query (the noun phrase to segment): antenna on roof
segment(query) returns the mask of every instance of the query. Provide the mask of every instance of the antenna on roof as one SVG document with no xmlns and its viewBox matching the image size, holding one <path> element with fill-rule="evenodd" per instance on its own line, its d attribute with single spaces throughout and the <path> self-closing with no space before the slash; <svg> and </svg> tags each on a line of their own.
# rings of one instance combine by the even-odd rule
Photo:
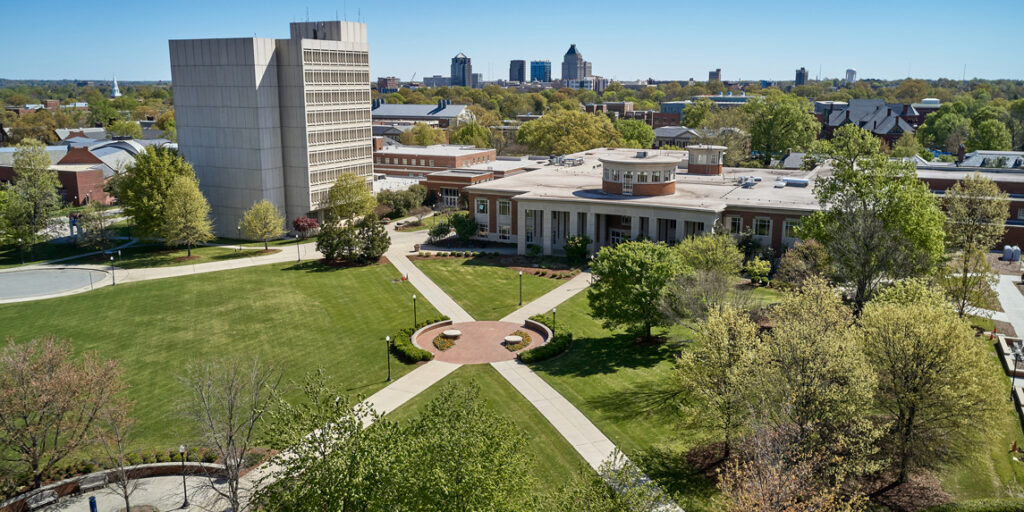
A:
<svg viewBox="0 0 1024 512">
<path fill-rule="evenodd" d="M 306 22 L 309 22 L 309 9 L 307 5 L 306 10 Z"/>
</svg>

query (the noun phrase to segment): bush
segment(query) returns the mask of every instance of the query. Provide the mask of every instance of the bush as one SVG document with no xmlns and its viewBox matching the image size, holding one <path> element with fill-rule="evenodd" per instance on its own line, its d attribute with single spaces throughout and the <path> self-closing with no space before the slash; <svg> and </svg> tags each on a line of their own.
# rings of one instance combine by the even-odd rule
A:
<svg viewBox="0 0 1024 512">
<path fill-rule="evenodd" d="M 217 454 L 214 452 L 209 450 L 205 450 L 202 455 L 202 462 L 207 463 L 213 463 L 217 461 Z"/>
<path fill-rule="evenodd" d="M 434 356 L 431 352 L 421 349 L 412 344 L 410 338 L 415 331 L 422 327 L 448 319 L 449 318 L 444 316 L 439 318 L 429 319 L 421 322 L 414 328 L 405 328 L 400 330 L 392 336 L 392 343 L 391 348 L 396 357 L 407 363 L 413 363 L 432 360 Z"/>
<path fill-rule="evenodd" d="M 1018 498 L 1004 498 L 1000 499 L 982 499 L 969 501 L 958 503 L 952 503 L 932 506 L 924 508 L 921 512 L 1016 512 L 1024 509 L 1024 499 Z"/>
<path fill-rule="evenodd" d="M 442 334 L 438 334 L 432 341 L 433 345 L 439 350 L 444 351 L 454 346 L 454 339 L 446 337 Z"/>
<path fill-rule="evenodd" d="M 571 332 L 553 336 L 551 340 L 544 344 L 539 346 L 522 352 L 518 354 L 518 359 L 524 363 L 532 363 L 546 360 L 561 354 L 567 350 L 571 344 L 573 336 Z"/>
<path fill-rule="evenodd" d="M 150 453 L 143 453 L 140 457 L 141 463 L 145 464 L 149 464 L 155 462 L 156 460 L 154 454 Z"/>
<path fill-rule="evenodd" d="M 169 456 L 165 453 L 158 452 L 155 456 L 156 460 L 156 462 L 161 463 L 165 463 L 170 461 L 170 460 Z"/>
<path fill-rule="evenodd" d="M 542 248 L 538 245 L 534 244 L 530 244 L 527 249 L 527 256 L 532 258 L 540 256 L 542 252 Z"/>
<path fill-rule="evenodd" d="M 571 266 L 580 266 L 586 264 L 588 257 L 588 246 L 593 242 L 588 236 L 571 236 L 566 239 L 564 247 L 566 258 Z"/>
<path fill-rule="evenodd" d="M 125 457 L 129 465 L 137 465 L 142 462 L 142 458 L 136 453 L 130 453 Z"/>
</svg>

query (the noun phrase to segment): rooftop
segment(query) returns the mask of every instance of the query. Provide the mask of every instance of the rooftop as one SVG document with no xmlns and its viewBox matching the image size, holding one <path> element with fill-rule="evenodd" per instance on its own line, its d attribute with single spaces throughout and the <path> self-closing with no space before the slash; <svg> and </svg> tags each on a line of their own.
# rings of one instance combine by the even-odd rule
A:
<svg viewBox="0 0 1024 512">
<path fill-rule="evenodd" d="M 495 151 L 492 149 L 481 149 L 474 146 L 468 145 L 439 144 L 430 146 L 412 146 L 398 145 L 386 146 L 375 152 L 379 154 L 414 155 L 419 156 L 465 156 L 477 154 L 482 152 Z"/>
<path fill-rule="evenodd" d="M 626 196 L 606 193 L 601 190 L 603 171 L 602 161 L 636 161 L 634 149 L 600 148 L 567 156 L 583 158 L 583 165 L 547 165 L 538 170 L 466 187 L 469 191 L 480 193 L 491 191 L 517 194 L 516 199 L 537 200 L 599 202 L 618 201 L 624 203 L 692 210 L 721 211 L 728 206 L 752 208 L 767 208 L 812 211 L 819 209 L 813 193 L 813 184 L 818 172 L 793 171 L 770 169 L 727 168 L 718 176 L 687 174 L 681 170 L 676 176 L 676 191 L 673 195 L 655 196 Z M 686 151 L 647 150 L 651 157 L 679 162 L 685 161 L 688 155 Z M 806 187 L 791 186 L 774 187 L 785 178 L 808 179 Z M 741 177 L 760 178 L 760 182 L 753 187 L 743 188 L 738 182 Z"/>
<path fill-rule="evenodd" d="M 462 169 L 486 171 L 501 171 L 506 172 L 524 168 L 540 168 L 546 164 L 547 160 L 513 159 L 509 159 L 499 158 L 498 160 L 472 165 Z"/>
</svg>

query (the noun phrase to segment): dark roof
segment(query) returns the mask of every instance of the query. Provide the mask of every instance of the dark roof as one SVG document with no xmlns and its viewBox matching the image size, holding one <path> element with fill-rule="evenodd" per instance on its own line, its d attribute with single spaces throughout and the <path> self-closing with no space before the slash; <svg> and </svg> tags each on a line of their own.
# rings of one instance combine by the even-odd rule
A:
<svg viewBox="0 0 1024 512">
<path fill-rule="evenodd" d="M 577 55 L 578 53 L 577 49 L 575 44 L 571 44 L 570 48 L 569 49 L 565 54 L 566 56 L 571 55 Z"/>
<path fill-rule="evenodd" d="M 846 107 L 832 111 L 826 121 L 827 126 L 838 127 L 849 122 L 878 135 L 894 133 L 913 133 L 914 129 L 911 125 L 901 118 L 905 111 L 906 115 L 918 115 L 912 106 L 905 106 L 901 104 L 886 104 L 882 99 L 852 99 Z"/>
<path fill-rule="evenodd" d="M 684 126 L 665 126 L 654 129 L 655 137 L 675 138 L 686 135 L 693 137 L 698 134 L 693 130 Z"/>
</svg>

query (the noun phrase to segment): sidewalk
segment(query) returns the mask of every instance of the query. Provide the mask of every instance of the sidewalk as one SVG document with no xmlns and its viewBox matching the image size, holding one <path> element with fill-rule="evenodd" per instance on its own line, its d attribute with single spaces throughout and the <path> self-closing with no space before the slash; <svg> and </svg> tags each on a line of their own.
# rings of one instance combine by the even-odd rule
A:
<svg viewBox="0 0 1024 512">
<path fill-rule="evenodd" d="M 545 313 L 589 287 L 591 282 L 591 274 L 587 272 L 582 272 L 570 280 L 501 319 L 504 322 L 523 322 L 533 316 Z"/>
<path fill-rule="evenodd" d="M 998 295 L 998 299 L 1005 313 L 1006 320 L 1013 326 L 1017 336 L 1024 336 L 1024 296 L 1018 289 L 1016 285 L 1020 280 L 1020 276 L 1010 275 L 1000 275 L 996 290 Z M 994 316 L 993 319 L 1001 319 Z"/>
</svg>

